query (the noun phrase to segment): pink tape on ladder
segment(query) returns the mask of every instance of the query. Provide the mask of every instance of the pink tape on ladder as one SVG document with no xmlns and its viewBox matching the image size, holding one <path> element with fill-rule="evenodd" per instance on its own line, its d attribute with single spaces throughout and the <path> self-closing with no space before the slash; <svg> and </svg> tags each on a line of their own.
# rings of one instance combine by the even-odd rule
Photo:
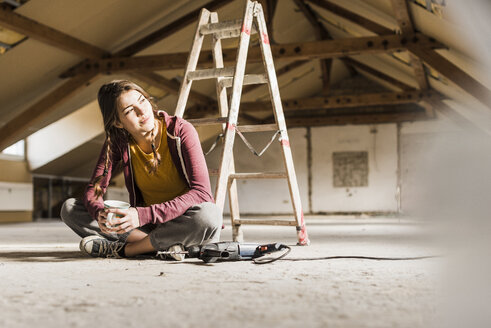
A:
<svg viewBox="0 0 491 328">
<path fill-rule="evenodd" d="M 270 44 L 268 36 L 266 33 L 262 33 L 262 40 L 264 44 Z"/>
<path fill-rule="evenodd" d="M 243 32 L 247 34 L 248 35 L 250 35 L 250 29 L 247 29 L 245 24 L 242 25 L 241 33 Z"/>
<path fill-rule="evenodd" d="M 298 227 L 297 228 L 298 244 L 301 245 L 310 245 L 310 241 L 308 237 L 308 233 L 307 233 L 304 220 L 304 215 L 302 210 L 301 215 L 300 226 Z"/>
<path fill-rule="evenodd" d="M 231 124 L 227 122 L 226 126 L 228 130 L 232 131 L 235 130 L 235 125 L 233 124 Z"/>
<path fill-rule="evenodd" d="M 286 147 L 290 147 L 290 145 L 289 140 L 281 139 L 280 144 L 281 142 L 281 145 Z"/>
</svg>

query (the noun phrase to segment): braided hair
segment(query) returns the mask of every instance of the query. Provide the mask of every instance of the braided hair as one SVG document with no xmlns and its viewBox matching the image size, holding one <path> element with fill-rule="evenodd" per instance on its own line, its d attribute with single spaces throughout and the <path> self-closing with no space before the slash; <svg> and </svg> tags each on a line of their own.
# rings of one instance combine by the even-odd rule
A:
<svg viewBox="0 0 491 328">
<path fill-rule="evenodd" d="M 124 128 L 117 128 L 116 125 L 119 121 L 118 110 L 118 100 L 121 94 L 131 90 L 135 90 L 142 94 L 150 103 L 153 109 L 157 124 L 164 124 L 156 114 L 157 108 L 148 93 L 135 83 L 127 80 L 115 80 L 101 86 L 98 93 L 98 101 L 103 119 L 104 127 L 106 138 L 105 144 L 106 148 L 105 159 L 105 164 L 103 174 L 95 177 L 92 182 L 94 186 L 94 192 L 97 197 L 101 197 L 104 192 L 101 186 L 102 181 L 108 174 L 110 165 L 112 165 L 112 156 L 113 142 L 116 140 L 124 140 L 129 141 L 131 137 L 129 133 Z M 147 170 L 149 174 L 153 174 L 157 169 L 161 161 L 160 155 L 157 151 L 155 145 L 155 139 L 157 134 L 152 131 L 152 139 L 151 146 L 153 155 L 147 164 Z"/>
</svg>

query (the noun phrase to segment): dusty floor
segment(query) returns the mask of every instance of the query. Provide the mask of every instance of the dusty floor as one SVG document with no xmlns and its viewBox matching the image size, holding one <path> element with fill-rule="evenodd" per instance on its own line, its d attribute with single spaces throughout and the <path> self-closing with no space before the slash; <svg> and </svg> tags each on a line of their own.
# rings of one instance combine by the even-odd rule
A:
<svg viewBox="0 0 491 328">
<path fill-rule="evenodd" d="M 281 261 L 264 265 L 256 265 L 250 262 L 204 264 L 199 260 L 172 262 L 149 259 L 97 259 L 83 257 L 78 250 L 78 237 L 58 221 L 0 225 L 0 327 L 81 327 L 109 325 L 113 327 L 409 327 L 413 328 L 433 326 L 436 314 L 434 299 L 441 259 L 430 259 L 411 261 L 373 261 L 349 259 L 293 262 Z M 388 218 L 308 217 L 307 223 L 312 245 L 308 247 L 294 247 L 288 258 L 346 255 L 389 256 L 415 256 L 433 254 L 437 252 L 427 232 L 426 224 L 416 221 Z M 292 245 L 296 242 L 294 227 L 245 226 L 244 231 L 246 242 L 280 242 Z M 230 240 L 231 233 L 228 225 L 222 233 L 222 240 Z"/>
</svg>

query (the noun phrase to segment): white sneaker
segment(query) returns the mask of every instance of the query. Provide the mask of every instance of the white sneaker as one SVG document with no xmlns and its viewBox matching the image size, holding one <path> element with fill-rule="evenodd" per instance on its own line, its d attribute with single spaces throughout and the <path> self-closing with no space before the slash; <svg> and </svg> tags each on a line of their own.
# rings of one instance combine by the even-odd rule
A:
<svg viewBox="0 0 491 328">
<path fill-rule="evenodd" d="M 122 258 L 118 253 L 125 245 L 125 243 L 117 241 L 110 241 L 100 236 L 89 236 L 82 239 L 79 246 L 80 250 L 85 254 L 95 257 L 118 258 Z"/>
</svg>

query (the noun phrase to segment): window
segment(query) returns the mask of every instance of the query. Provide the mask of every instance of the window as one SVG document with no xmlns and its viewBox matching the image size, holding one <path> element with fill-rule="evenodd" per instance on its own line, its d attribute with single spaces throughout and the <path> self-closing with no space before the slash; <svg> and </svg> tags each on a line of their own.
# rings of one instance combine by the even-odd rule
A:
<svg viewBox="0 0 491 328">
<path fill-rule="evenodd" d="M 11 30 L 1 27 L 0 28 L 0 55 L 11 49 L 22 42 L 28 38 L 26 36 Z M 0 0 L 1 10 L 8 10 L 12 11 L 24 4 L 27 0 Z"/>
<path fill-rule="evenodd" d="M 21 140 L 16 143 L 10 146 L 1 152 L 2 158 L 7 159 L 24 159 L 25 155 L 25 140 Z"/>
</svg>

